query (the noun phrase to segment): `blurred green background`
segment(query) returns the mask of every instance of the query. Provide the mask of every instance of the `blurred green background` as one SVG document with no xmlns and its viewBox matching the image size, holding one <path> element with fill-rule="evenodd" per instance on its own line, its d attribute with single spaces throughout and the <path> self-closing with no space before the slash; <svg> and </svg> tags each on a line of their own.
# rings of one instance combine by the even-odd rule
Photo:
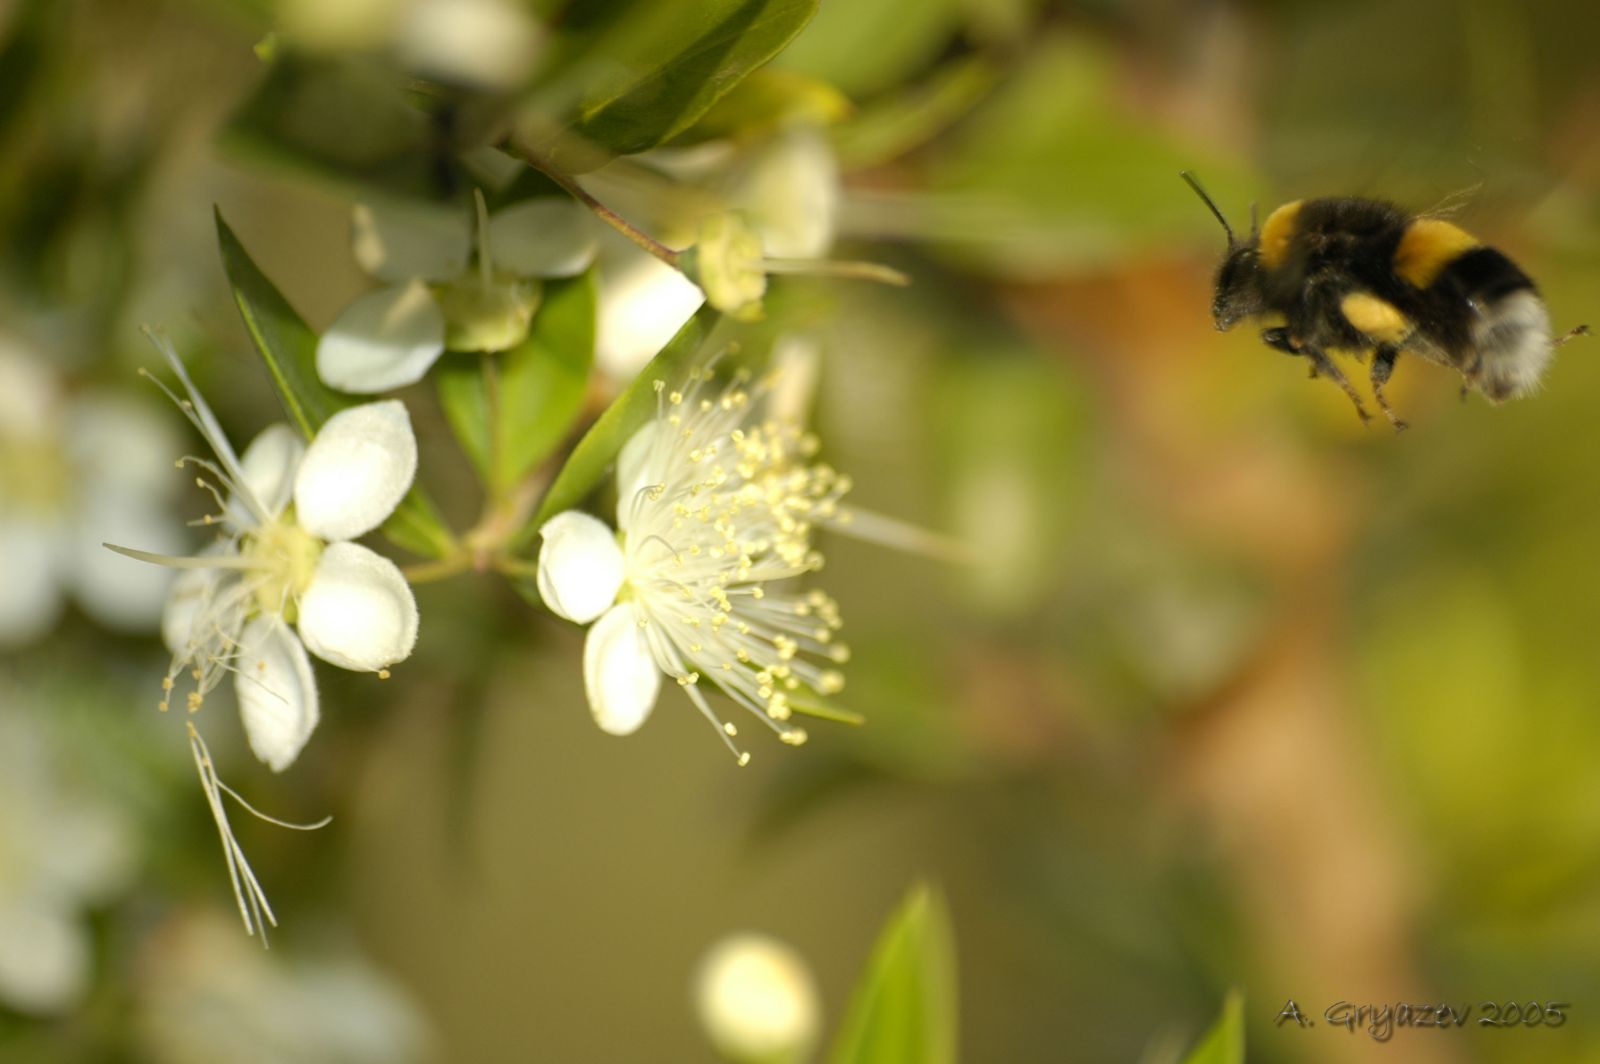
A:
<svg viewBox="0 0 1600 1064">
<path fill-rule="evenodd" d="M 251 761 L 222 698 L 207 732 L 229 781 L 276 816 L 335 823 L 309 836 L 236 821 L 283 924 L 265 960 L 229 921 L 227 886 L 177 726 L 153 708 L 166 659 L 152 631 L 117 632 L 80 606 L 0 651 L 0 708 L 55 748 L 55 786 L 108 813 L 126 851 L 114 886 L 84 893 L 93 983 L 73 1008 L 43 1017 L 0 999 L 0 1056 L 7 1060 L 372 1059 L 334 1037 L 269 1055 L 275 1031 L 300 1026 L 294 971 L 360 955 L 372 1027 L 432 1060 L 710 1061 L 690 1003 L 690 973 L 710 942 L 744 927 L 785 938 L 813 965 L 831 1031 L 885 917 L 915 879 L 939 882 L 952 912 L 959 969 L 961 1058 L 970 1061 L 1177 1061 L 1233 989 L 1243 990 L 1251 1061 L 1600 1061 L 1600 513 L 1597 340 L 1562 348 L 1540 396 L 1493 409 L 1442 370 L 1403 358 L 1389 394 L 1412 430 L 1362 429 L 1343 394 L 1239 331 L 1217 335 L 1207 313 L 1221 233 L 1176 173 L 1193 168 L 1241 229 L 1252 204 L 1347 193 L 1436 208 L 1510 254 L 1539 282 L 1558 331 L 1600 315 L 1600 18 L 1586 2 L 1249 3 L 828 0 L 773 66 L 834 86 L 849 101 L 828 130 L 843 173 L 840 248 L 908 271 L 911 288 L 809 283 L 803 321 L 825 352 L 815 419 L 829 461 L 854 475 L 857 504 L 962 538 L 976 562 L 953 566 L 830 537 L 821 583 L 840 601 L 853 651 L 846 698 L 865 726 L 814 725 L 802 750 L 760 743 L 742 771 L 672 689 L 645 730 L 625 742 L 596 731 L 582 699 L 580 632 L 531 608 L 497 577 L 468 575 L 418 588 L 423 640 L 388 683 L 323 668 L 320 737 L 282 778 Z M 230 298 L 215 248 L 213 204 L 309 323 L 322 327 L 364 284 L 348 249 L 348 211 L 361 192 L 220 133 L 265 75 L 256 47 L 311 8 L 283 0 L 25 0 L 0 5 L 0 333 L 50 366 L 68 395 L 113 391 L 180 425 L 135 369 L 157 365 L 136 327 L 159 322 L 174 336 L 236 442 L 281 416 Z M 1321 1011 L 1336 1003 L 1570 1002 L 1564 1028 L 1398 1030 L 1389 1044 L 1331 1026 Z M 428 389 L 407 394 L 424 448 L 423 479 L 462 528 L 477 499 Z M 0 901 L 67 832 L 28 850 L 0 812 Z M 539 4 L 529 11 L 556 26 L 645 17 L 643 6 Z M 354 91 L 327 129 L 373 129 Z M 1292 997 L 1317 1026 L 1272 1023 Z M 175 515 L 201 512 L 174 470 Z M 233 1037 L 189 1028 L 231 1012 Z"/>
</svg>

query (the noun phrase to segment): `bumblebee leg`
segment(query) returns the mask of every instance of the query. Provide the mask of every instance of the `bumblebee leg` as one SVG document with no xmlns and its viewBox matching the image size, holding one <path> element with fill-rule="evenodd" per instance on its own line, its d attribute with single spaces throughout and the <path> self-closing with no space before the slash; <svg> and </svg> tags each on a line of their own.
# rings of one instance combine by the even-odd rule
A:
<svg viewBox="0 0 1600 1064">
<path fill-rule="evenodd" d="M 1303 352 L 1295 343 L 1291 337 L 1288 329 L 1284 327 L 1276 327 L 1263 330 L 1260 335 L 1262 342 L 1267 346 L 1290 355 L 1299 355 Z"/>
<path fill-rule="evenodd" d="M 1305 347 L 1303 352 L 1312 364 L 1312 376 L 1326 376 L 1340 386 L 1346 393 L 1355 407 L 1357 413 L 1364 425 L 1371 417 L 1365 409 L 1357 392 L 1343 373 L 1321 350 L 1313 347 Z"/>
<path fill-rule="evenodd" d="M 1372 359 L 1370 379 L 1375 399 L 1397 432 L 1408 428 L 1408 423 L 1397 417 L 1391 408 L 1383 392 L 1383 387 L 1390 378 L 1400 349 L 1390 346 L 1380 346 L 1375 352 Z"/>
</svg>

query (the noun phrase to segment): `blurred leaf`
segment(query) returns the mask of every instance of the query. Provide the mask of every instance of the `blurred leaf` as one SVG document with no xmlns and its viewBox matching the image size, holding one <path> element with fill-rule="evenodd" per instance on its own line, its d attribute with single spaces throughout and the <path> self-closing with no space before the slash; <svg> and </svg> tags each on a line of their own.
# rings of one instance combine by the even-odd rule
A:
<svg viewBox="0 0 1600 1064">
<path fill-rule="evenodd" d="M 847 169 L 866 168 L 889 162 L 935 137 L 966 114 L 993 88 L 998 74 L 994 61 L 985 56 L 975 56 L 943 65 L 923 83 L 906 87 L 862 109 L 859 115 L 833 132 L 833 144 L 840 161 Z"/>
<path fill-rule="evenodd" d="M 633 5 L 624 12 L 634 18 L 626 33 L 609 35 L 603 42 L 602 61 L 585 62 L 575 71 L 584 87 L 575 107 L 577 117 L 550 151 L 563 165 L 576 168 L 579 153 L 563 153 L 568 143 L 627 155 L 649 149 L 683 132 L 740 81 L 779 52 L 811 18 L 820 0 L 682 0 L 672 4 Z M 584 159 L 582 169 L 597 163 Z"/>
<path fill-rule="evenodd" d="M 771 130 L 790 122 L 824 125 L 843 119 L 852 109 L 850 101 L 830 84 L 794 71 L 768 66 L 754 72 L 718 101 L 690 127 L 672 141 L 674 147 L 716 139 L 746 137 Z"/>
<path fill-rule="evenodd" d="M 858 100 L 905 81 L 914 72 L 934 60 L 958 30 L 965 0 L 924 0 L 909 4 L 899 0 L 852 0 L 848 3 L 827 3 L 816 18 L 782 55 L 782 65 L 835 85 Z"/>
<path fill-rule="evenodd" d="M 288 54 L 272 64 L 258 88 L 222 130 L 222 147 L 249 158 L 287 166 L 314 178 L 346 187 L 357 196 L 375 191 L 408 198 L 436 199 L 454 194 L 462 186 L 453 157 L 452 113 L 446 104 L 431 115 L 411 105 L 407 81 L 397 72 L 373 60 L 353 58 L 315 60 Z"/>
<path fill-rule="evenodd" d="M 291 421 L 309 441 L 329 417 L 355 402 L 323 384 L 315 372 L 316 336 L 268 278 L 259 270 L 218 210 L 216 220 L 224 268 L 242 316 Z M 454 549 L 454 539 L 431 500 L 417 483 L 381 528 L 394 544 L 425 557 L 440 558 Z"/>
<path fill-rule="evenodd" d="M 1175 233 L 1220 241 L 1215 221 L 1178 177 L 1179 170 L 1195 169 L 1225 212 L 1240 219 L 1252 197 L 1237 164 L 1222 163 L 1215 148 L 1176 130 L 1161 129 L 1106 102 L 1116 99 L 1116 66 L 1108 49 L 1078 38 L 1042 40 L 1008 82 L 961 126 L 962 135 L 929 172 L 934 196 L 914 205 L 914 216 L 902 225 L 942 244 L 972 263 L 1004 275 L 1030 277 L 1049 272 L 1089 271 L 1144 250 L 1171 248 Z"/>
<path fill-rule="evenodd" d="M 1242 998 L 1238 991 L 1231 991 L 1225 1000 L 1221 1015 L 1197 1045 L 1184 1059 L 1183 1064 L 1245 1064 L 1245 1038 L 1242 1013 Z"/>
<path fill-rule="evenodd" d="M 835 1064 L 952 1064 L 956 1056 L 957 1002 L 953 936 L 946 907 L 940 895 L 926 884 L 915 886 L 880 934 L 863 977 L 858 981 L 829 1060 Z"/>
<path fill-rule="evenodd" d="M 692 317 L 600 417 L 579 442 L 546 495 L 530 527 L 536 528 L 554 515 L 577 506 L 602 478 L 627 440 L 654 416 L 657 407 L 656 380 L 667 381 L 669 387 L 682 382 L 718 319 L 719 313 L 707 305 Z"/>
<path fill-rule="evenodd" d="M 820 697 L 791 695 L 788 704 L 795 713 L 843 724 L 860 725 L 864 723 L 866 718 L 861 714 L 837 705 Z"/>
</svg>

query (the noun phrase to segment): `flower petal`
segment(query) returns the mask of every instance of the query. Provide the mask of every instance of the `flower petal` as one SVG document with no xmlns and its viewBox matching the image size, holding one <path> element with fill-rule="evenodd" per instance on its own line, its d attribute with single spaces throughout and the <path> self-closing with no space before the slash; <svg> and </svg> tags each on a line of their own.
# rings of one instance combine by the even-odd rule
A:
<svg viewBox="0 0 1600 1064">
<path fill-rule="evenodd" d="M 545 604 L 559 616 L 583 624 L 590 623 L 613 604 L 624 579 L 624 558 L 613 531 L 599 519 L 579 511 L 565 511 L 548 520 L 539 531 L 543 540 L 538 560 L 537 583 Z"/>
<path fill-rule="evenodd" d="M 309 659 L 300 641 L 280 618 L 261 616 L 247 623 L 240 638 L 237 662 L 236 689 L 241 717 L 252 752 L 272 769 L 281 772 L 296 759 L 319 720 L 318 695 Z"/>
<path fill-rule="evenodd" d="M 840 187 L 838 165 L 822 131 L 812 126 L 790 128 L 755 155 L 749 168 L 736 179 L 733 196 L 759 235 L 766 253 L 776 257 L 814 258 L 826 255 L 833 242 Z"/>
<path fill-rule="evenodd" d="M 653 460 L 658 456 L 656 445 L 660 420 L 652 419 L 635 432 L 624 445 L 617 460 L 615 476 L 618 491 L 617 512 L 617 527 L 625 533 L 631 530 L 633 513 L 639 501 L 639 492 L 661 482 L 661 471 Z"/>
<path fill-rule="evenodd" d="M 60 528 L 53 523 L 8 514 L 0 523 L 0 646 L 19 646 L 31 642 L 53 628 L 63 607 L 59 561 Z"/>
<path fill-rule="evenodd" d="M 174 654 L 193 653 L 201 643 L 218 638 L 218 633 L 195 632 L 195 623 L 203 613 L 210 613 L 210 605 L 226 573 L 224 569 L 182 568 L 172 581 L 168 590 L 161 621 L 161 629 L 164 645 Z M 231 553 L 226 540 L 218 540 L 199 553 L 201 557 Z M 232 633 L 220 633 L 225 638 L 232 638 Z"/>
<path fill-rule="evenodd" d="M 173 455 L 182 453 L 186 446 L 167 410 L 120 395 L 103 392 L 91 392 L 75 396 L 65 410 L 65 440 L 83 495 L 116 488 L 157 498 L 170 496 L 178 481 L 173 476 Z"/>
<path fill-rule="evenodd" d="M 747 932 L 729 936 L 717 943 L 702 961 L 695 979 L 695 1000 L 702 1025 L 723 1056 L 731 1060 L 806 1060 L 819 1028 L 820 1008 L 814 978 L 802 957 L 791 947 L 767 935 Z"/>
<path fill-rule="evenodd" d="M 63 576 L 74 589 L 79 604 L 98 622 L 114 630 L 135 633 L 154 631 L 161 619 L 173 576 L 171 568 L 135 561 L 110 552 L 102 544 L 120 537 L 156 554 L 181 555 L 186 545 L 178 524 L 149 498 L 119 486 L 81 500 L 81 510 L 70 535 L 61 546 L 67 551 Z"/>
<path fill-rule="evenodd" d="M 20 1011 L 32 1014 L 60 1013 L 75 1004 L 87 989 L 90 971 L 90 953 L 84 930 L 60 907 L 41 898 L 0 905 L 0 1000 Z"/>
<path fill-rule="evenodd" d="M 250 493 L 268 515 L 274 518 L 279 517 L 291 499 L 295 473 L 307 447 L 300 434 L 287 424 L 279 422 L 267 427 L 252 440 L 239 461 L 244 480 L 242 487 Z M 252 511 L 238 500 L 229 498 L 225 514 L 235 527 L 252 527 L 256 524 Z"/>
<path fill-rule="evenodd" d="M 679 271 L 630 244 L 605 253 L 600 269 L 599 304 L 596 331 L 596 362 L 615 382 L 630 382 L 704 302 L 704 294 Z"/>
<path fill-rule="evenodd" d="M 355 258 L 368 274 L 389 283 L 403 285 L 415 279 L 438 282 L 452 280 L 466 271 L 472 247 L 472 223 L 470 214 L 462 208 L 415 204 L 378 203 L 357 205 L 353 211 L 352 241 Z"/>
<path fill-rule="evenodd" d="M 407 410 L 399 400 L 389 400 L 348 408 L 334 415 L 321 427 L 302 460 L 294 483 L 294 497 L 299 524 L 314 535 L 329 541 L 352 539 L 382 524 L 410 488 L 417 468 L 417 445 Z"/>
<path fill-rule="evenodd" d="M 445 319 L 430 290 L 419 280 L 406 285 L 381 288 L 357 298 L 342 311 L 319 340 L 316 352 L 317 372 L 325 383 L 345 391 L 369 394 L 401 387 L 421 379 L 444 350 Z"/>
<path fill-rule="evenodd" d="M 651 654 L 646 636 L 639 624 L 638 614 L 631 604 L 623 603 L 607 611 L 591 628 L 585 641 L 584 656 L 585 685 L 591 712 L 601 729 L 613 735 L 628 735 L 637 730 L 649 716 L 659 692 L 661 674 Z"/>
<path fill-rule="evenodd" d="M 418 612 L 412 591 L 398 567 L 390 560 L 361 545 L 344 542 L 330 544 L 323 553 L 310 582 L 300 599 L 298 628 L 307 648 L 321 659 L 355 671 L 376 671 L 410 656 L 418 634 Z"/>
<path fill-rule="evenodd" d="M 594 259 L 598 246 L 598 234 L 593 217 L 587 208 L 564 196 L 550 196 L 529 200 L 496 212 L 490 219 L 488 230 L 492 262 L 497 268 L 525 277 L 556 278 L 574 276 L 584 271 Z"/>
</svg>

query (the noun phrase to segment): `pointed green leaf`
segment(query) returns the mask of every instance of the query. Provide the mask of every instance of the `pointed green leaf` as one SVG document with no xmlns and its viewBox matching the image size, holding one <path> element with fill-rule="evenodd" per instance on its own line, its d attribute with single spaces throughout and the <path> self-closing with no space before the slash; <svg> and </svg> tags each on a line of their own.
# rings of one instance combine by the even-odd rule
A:
<svg viewBox="0 0 1600 1064">
<path fill-rule="evenodd" d="M 253 261 L 218 210 L 216 220 L 223 264 L 247 330 L 258 350 L 291 422 L 309 440 L 329 417 L 355 401 L 323 384 L 315 371 L 316 335 Z M 394 544 L 425 557 L 439 558 L 454 550 L 454 538 L 420 485 L 415 485 L 381 529 Z"/>
<path fill-rule="evenodd" d="M 942 896 L 926 885 L 917 885 L 882 930 L 866 970 L 855 989 L 830 1058 L 831 1064 L 952 1064 L 956 1058 L 957 1003 L 953 936 Z"/>
<path fill-rule="evenodd" d="M 572 62 L 567 79 L 546 87 L 556 101 L 576 86 L 579 95 L 564 137 L 545 149 L 564 166 L 588 168 L 604 160 L 595 156 L 594 148 L 618 155 L 639 152 L 658 145 L 687 129 L 721 97 L 785 46 L 815 14 L 819 0 L 652 0 L 627 6 L 589 54 Z"/>
<path fill-rule="evenodd" d="M 682 383 L 719 318 L 718 312 L 706 305 L 690 319 L 601 416 L 579 442 L 546 495 L 530 527 L 536 528 L 554 515 L 578 505 L 600 481 L 627 440 L 656 414 L 658 400 L 655 383 L 659 379 L 671 387 Z"/>
<path fill-rule="evenodd" d="M 1184 1060 L 1183 1064 L 1245 1064 L 1245 1040 L 1241 994 L 1236 990 L 1230 992 L 1225 1000 L 1222 1012 L 1211 1028 Z"/>
</svg>

